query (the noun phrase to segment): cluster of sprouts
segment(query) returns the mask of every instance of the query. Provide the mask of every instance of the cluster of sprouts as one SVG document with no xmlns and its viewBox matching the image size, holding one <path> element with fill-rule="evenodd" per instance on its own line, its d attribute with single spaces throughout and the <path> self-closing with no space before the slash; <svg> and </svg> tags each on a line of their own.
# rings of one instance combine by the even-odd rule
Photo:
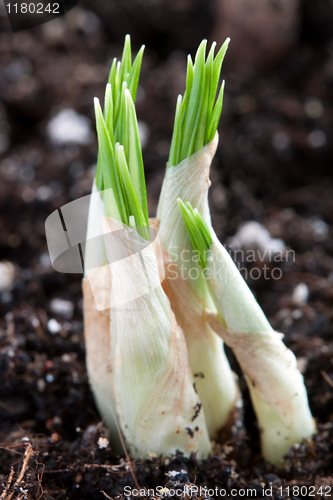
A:
<svg viewBox="0 0 333 500">
<path fill-rule="evenodd" d="M 132 64 L 130 39 L 127 35 L 121 61 L 113 60 L 103 108 L 95 98 L 96 125 L 99 145 L 97 172 L 93 187 L 89 214 L 83 285 L 87 363 L 90 382 L 99 411 L 110 431 L 113 447 L 119 449 L 119 429 L 133 457 L 167 456 L 179 450 L 187 456 L 194 452 L 200 458 L 206 458 L 211 450 L 211 440 L 218 439 L 232 427 L 241 396 L 236 379 L 224 351 L 224 342 L 233 350 L 246 379 L 259 425 L 263 456 L 272 463 L 280 463 L 292 445 L 312 435 L 315 431 L 302 376 L 296 366 L 296 358 L 282 341 L 282 335 L 274 331 L 223 245 L 219 242 L 212 227 L 208 202 L 209 171 L 218 143 L 217 129 L 223 104 L 224 82 L 219 85 L 222 64 L 229 40 L 215 53 L 216 43 L 207 51 L 207 41 L 200 43 L 194 62 L 188 57 L 185 94 L 178 97 L 169 158 L 155 219 L 149 219 L 143 162 L 135 106 L 143 46 Z"/>
</svg>

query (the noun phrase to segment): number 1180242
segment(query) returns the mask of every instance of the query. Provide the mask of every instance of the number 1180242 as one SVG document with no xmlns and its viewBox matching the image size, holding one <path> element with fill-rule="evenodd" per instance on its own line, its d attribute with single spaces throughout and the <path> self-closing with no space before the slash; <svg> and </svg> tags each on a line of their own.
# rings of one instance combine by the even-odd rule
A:
<svg viewBox="0 0 333 500">
<path fill-rule="evenodd" d="M 13 4 L 9 3 L 5 5 L 8 9 L 8 14 L 42 14 L 46 13 L 51 14 L 60 14 L 59 7 L 60 9 L 59 3 L 48 3 L 46 6 L 42 3 L 23 3 L 19 4 L 17 3 Z"/>
<path fill-rule="evenodd" d="M 332 486 L 322 486 L 318 487 L 312 486 L 293 486 L 282 486 L 277 489 L 281 495 L 281 497 L 283 493 L 286 493 L 288 497 L 294 497 L 292 498 L 303 497 L 316 497 L 320 496 L 321 497 L 332 498 Z"/>
</svg>

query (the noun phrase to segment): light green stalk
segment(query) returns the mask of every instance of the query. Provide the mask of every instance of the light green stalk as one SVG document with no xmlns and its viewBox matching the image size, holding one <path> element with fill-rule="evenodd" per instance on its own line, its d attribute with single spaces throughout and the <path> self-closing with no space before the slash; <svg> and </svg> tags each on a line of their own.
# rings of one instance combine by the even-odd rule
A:
<svg viewBox="0 0 333 500">
<path fill-rule="evenodd" d="M 85 264 L 85 277 L 83 281 L 84 315 L 87 366 L 90 384 L 98 408 L 106 426 L 110 429 L 112 446 L 118 451 L 122 452 L 118 432 L 118 426 L 115 421 L 116 413 L 116 404 L 112 388 L 114 379 L 111 362 L 110 337 L 110 309 L 111 278 L 103 236 L 102 219 L 104 215 L 111 215 L 118 220 L 128 221 L 129 215 L 136 215 L 140 233 L 147 238 L 148 216 L 141 149 L 138 145 L 139 138 L 134 106 L 144 48 L 143 45 L 132 63 L 130 38 L 128 34 L 125 39 L 122 61 L 113 60 L 109 77 L 109 82 L 106 87 L 104 109 L 102 114 L 98 101 L 95 102 L 97 128 L 99 132 L 99 150 L 96 177 L 93 184 L 90 202 L 84 260 Z M 132 175 L 128 184 L 130 193 L 134 184 L 136 190 L 132 200 L 134 207 L 130 209 L 130 203 L 121 184 L 123 175 L 128 177 L 124 160 L 120 152 L 115 152 L 117 142 L 124 141 L 125 129 L 120 130 L 120 120 L 130 128 L 132 134 L 130 143 L 126 143 L 126 164 L 131 157 Z M 125 119 L 128 114 L 131 119 Z"/>
<path fill-rule="evenodd" d="M 113 62 L 110 74 L 110 82 L 106 89 L 104 112 L 95 98 L 96 124 L 99 148 L 99 156 L 97 188 L 102 189 L 99 202 L 103 200 L 103 213 L 91 207 L 91 213 L 96 217 L 95 224 L 102 228 L 108 264 L 98 269 L 87 271 L 91 294 L 85 279 L 84 290 L 89 305 L 92 295 L 102 303 L 104 309 L 109 307 L 109 318 L 85 311 L 85 325 L 89 327 L 86 333 L 89 377 L 98 406 L 103 411 L 106 423 L 111 422 L 111 432 L 115 432 L 112 417 L 116 417 L 131 454 L 136 457 L 146 457 L 151 453 L 166 456 L 180 450 L 188 457 L 194 451 L 199 458 L 207 458 L 211 447 L 204 414 L 199 398 L 194 389 L 192 375 L 189 367 L 184 334 L 177 324 L 168 299 L 160 283 L 157 240 L 150 242 L 147 202 L 142 156 L 135 110 L 130 89 L 135 87 L 135 77 L 131 78 L 130 51 L 126 41 L 122 63 Z M 94 328 L 101 327 L 96 336 L 102 351 L 94 344 L 92 317 L 99 322 Z M 104 376 L 98 362 L 99 358 L 106 366 Z M 110 319 L 106 328 L 105 319 Z M 91 225 L 95 221 L 90 217 Z M 105 379 L 109 385 L 106 389 Z"/>
<path fill-rule="evenodd" d="M 105 217 L 103 221 L 109 260 L 113 261 L 115 246 L 124 251 L 124 258 L 110 265 L 111 281 L 110 303 L 111 363 L 113 374 L 113 385 L 109 388 L 114 394 L 116 411 L 122 432 L 132 455 L 139 458 L 147 457 L 150 453 L 167 456 L 181 450 L 187 457 L 194 451 L 199 458 L 206 458 L 210 451 L 210 441 L 200 400 L 193 386 L 193 380 L 188 361 L 186 342 L 182 331 L 176 323 L 169 301 L 160 284 L 157 259 L 152 244 L 144 247 L 145 241 L 134 231 L 111 218 Z M 127 249 L 134 247 L 141 243 L 143 250 L 128 256 Z M 110 234 L 116 234 L 110 245 L 107 240 Z"/>
<path fill-rule="evenodd" d="M 178 97 L 173 135 L 169 159 L 157 210 L 157 218 L 160 222 L 159 235 L 165 255 L 165 266 L 166 278 L 163 285 L 170 300 L 178 322 L 185 333 L 189 354 L 190 365 L 196 382 L 196 387 L 204 408 L 210 436 L 215 438 L 224 426 L 230 424 L 237 396 L 237 387 L 223 348 L 223 343 L 206 320 L 204 311 L 207 306 L 214 308 L 206 283 L 201 274 L 201 266 L 193 251 L 192 245 L 178 207 L 177 198 L 187 199 L 202 212 L 206 222 L 210 225 L 210 215 L 208 203 L 209 175 L 210 166 L 216 150 L 218 139 L 216 130 L 222 107 L 224 84 L 217 93 L 222 62 L 229 42 L 227 39 L 214 59 L 215 42 L 212 46 L 206 59 L 206 41 L 202 42 L 197 52 L 194 65 L 189 56 L 185 92 L 184 97 Z"/>
<path fill-rule="evenodd" d="M 272 463 L 279 464 L 284 456 L 295 443 L 299 443 L 305 438 L 311 437 L 315 430 L 314 422 L 311 415 L 302 375 L 298 370 L 295 355 L 282 343 L 282 335 L 274 331 L 227 251 L 218 240 L 212 228 L 208 226 L 199 212 L 188 203 L 184 204 L 179 200 L 180 211 L 189 234 L 193 247 L 197 253 L 218 312 L 218 314 L 207 313 L 210 323 L 233 350 L 244 373 L 259 424 L 263 456 Z"/>
<path fill-rule="evenodd" d="M 99 133 L 100 147 L 98 157 L 96 177 L 93 184 L 89 213 L 85 253 L 85 276 L 93 263 L 96 267 L 104 265 L 108 262 L 102 237 L 103 233 L 101 224 L 102 216 L 111 214 L 118 220 L 128 223 L 129 215 L 135 215 L 138 229 L 144 237 L 149 238 L 147 231 L 143 228 L 148 226 L 148 210 L 142 156 L 134 104 L 136 98 L 144 46 L 142 46 L 132 63 L 131 43 L 129 34 L 126 37 L 121 61 L 113 60 L 105 93 L 104 110 L 102 114 L 98 100 L 95 103 L 96 123 Z M 136 200 L 140 201 L 141 209 L 131 214 L 123 191 L 120 187 L 121 177 L 114 150 L 117 142 L 124 146 L 127 164 L 131 164 L 131 182 L 136 188 Z M 127 125 L 127 130 L 131 135 L 131 140 L 126 140 L 125 122 Z M 98 191 L 101 195 L 102 201 L 95 195 Z M 145 222 L 141 220 L 143 215 Z"/>
</svg>

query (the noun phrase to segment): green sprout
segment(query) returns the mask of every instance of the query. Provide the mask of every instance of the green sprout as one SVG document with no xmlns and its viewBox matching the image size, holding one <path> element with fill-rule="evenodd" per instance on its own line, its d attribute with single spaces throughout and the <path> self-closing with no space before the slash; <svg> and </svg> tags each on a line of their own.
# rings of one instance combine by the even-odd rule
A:
<svg viewBox="0 0 333 500">
<path fill-rule="evenodd" d="M 122 61 L 113 60 L 108 83 L 106 87 L 104 110 L 104 114 L 96 97 L 95 100 L 95 111 L 99 150 L 96 178 L 96 184 L 99 191 L 104 192 L 107 215 L 112 216 L 129 226 L 130 217 L 134 217 L 135 222 L 139 232 L 144 238 L 149 239 L 148 232 L 143 228 L 148 228 L 149 222 L 146 189 L 142 155 L 139 132 L 134 102 L 137 91 L 140 69 L 144 47 L 141 48 L 132 65 L 131 62 L 131 54 L 130 37 L 126 35 Z"/>
<path fill-rule="evenodd" d="M 217 95 L 218 86 L 223 60 L 230 40 L 228 37 L 215 57 L 214 54 L 216 43 L 213 43 L 207 57 L 205 59 L 207 40 L 202 41 L 197 51 L 194 64 L 193 63 L 190 54 L 188 57 L 186 83 L 186 90 L 184 96 L 179 95 L 177 101 L 173 133 L 169 157 L 168 166 L 179 164 L 184 159 L 189 157 L 208 143 L 214 138 L 218 125 L 222 109 L 224 90 L 224 80 Z"/>
<path fill-rule="evenodd" d="M 178 198 L 189 201 L 195 209 L 181 205 L 184 211 L 191 210 L 195 220 L 200 224 L 201 219 L 210 226 L 210 213 L 208 204 L 209 170 L 218 142 L 217 128 L 221 113 L 223 100 L 224 82 L 218 91 L 222 63 L 229 43 L 228 38 L 214 58 L 216 44 L 213 43 L 206 58 L 207 40 L 203 41 L 198 48 L 194 63 L 188 58 L 186 85 L 184 97 L 178 97 L 170 154 L 157 209 L 157 218 L 159 222 L 159 238 L 164 252 L 166 275 L 165 281 L 172 307 L 177 320 L 184 332 L 186 338 L 191 369 L 194 377 L 198 372 L 205 374 L 203 378 L 196 380 L 196 388 L 204 409 L 209 434 L 212 439 L 216 439 L 222 429 L 227 432 L 234 413 L 238 395 L 237 384 L 224 351 L 222 340 L 208 323 L 204 314 L 205 307 L 215 308 L 200 264 L 206 265 L 208 256 L 204 249 L 210 242 L 209 231 L 204 232 L 205 238 L 193 227 L 192 236 L 202 251 L 195 253 L 178 205 Z"/>
<path fill-rule="evenodd" d="M 202 406 L 195 389 L 188 360 L 185 336 L 176 323 L 169 300 L 161 285 L 160 270 L 163 266 L 162 252 L 157 239 L 150 242 L 146 190 L 139 133 L 134 103 L 141 57 L 137 57 L 132 67 L 129 40 L 127 36 L 122 62 L 113 62 L 105 95 L 104 112 L 95 98 L 96 124 L 99 148 L 97 179 L 93 186 L 93 195 L 98 190 L 102 196 L 92 196 L 89 209 L 86 257 L 95 252 L 99 255 L 99 266 L 88 270 L 83 281 L 86 349 L 89 379 L 98 408 L 111 432 L 112 446 L 117 447 L 116 433 L 119 428 L 133 457 L 144 457 L 151 453 L 167 456 L 179 450 L 188 456 L 194 451 L 201 458 L 207 458 L 211 445 L 203 411 L 195 415 L 197 432 L 192 431 L 194 410 Z M 148 243 L 140 246 L 140 251 L 127 251 L 137 247 L 138 239 L 133 227 Z M 96 242 L 88 237 L 97 234 L 105 236 Z M 113 238 L 109 238 L 110 233 L 115 233 Z"/>
<path fill-rule="evenodd" d="M 217 439 L 221 432 L 229 432 L 233 423 L 240 392 L 223 348 L 223 340 L 233 350 L 246 379 L 260 429 L 263 457 L 278 465 L 292 445 L 313 434 L 315 427 L 308 404 L 303 378 L 297 368 L 295 355 L 283 344 L 281 334 L 274 331 L 227 251 L 218 240 L 212 228 L 208 201 L 209 171 L 218 143 L 217 128 L 223 104 L 224 81 L 219 89 L 221 68 L 229 38 L 214 57 L 215 42 L 206 57 L 207 40 L 200 43 L 194 63 L 189 55 L 184 97 L 178 96 L 170 154 L 157 211 L 158 237 L 150 243 L 146 187 L 135 103 L 143 51 L 143 46 L 132 64 L 130 39 L 127 35 L 121 61 L 113 60 L 105 95 L 104 110 L 95 98 L 96 126 L 99 146 L 97 171 L 92 192 L 101 194 L 90 198 L 85 264 L 93 255 L 99 266 L 88 267 L 83 282 L 87 363 L 90 383 L 99 409 L 113 435 L 120 428 L 133 457 L 145 457 L 153 453 L 166 456 L 179 450 L 188 456 L 194 451 L 198 458 L 206 458 L 211 450 L 211 439 Z M 106 235 L 116 232 L 119 243 L 137 244 L 138 237 L 133 228 L 148 242 L 139 251 L 114 260 L 114 247 Z M 104 239 L 93 239 L 103 233 Z"/>
<path fill-rule="evenodd" d="M 188 202 L 189 203 L 184 204 L 181 199 L 177 199 L 178 203 L 181 213 L 192 243 L 193 247 L 198 253 L 201 266 L 205 269 L 207 265 L 207 258 L 209 249 L 213 242 L 209 229 L 200 213 L 197 209 L 193 209 L 192 205 Z"/>
<path fill-rule="evenodd" d="M 232 349 L 244 373 L 260 429 L 263 456 L 272 463 L 280 464 L 284 456 L 293 445 L 312 435 L 316 430 L 309 407 L 307 395 L 302 375 L 298 370 L 295 356 L 283 343 L 281 334 L 274 331 L 230 256 L 200 215 L 190 204 L 179 201 L 180 210 L 194 249 L 202 255 L 210 253 L 209 259 L 200 258 L 200 263 L 205 270 L 210 291 L 217 310 L 217 314 L 206 311 L 208 321 Z"/>
</svg>

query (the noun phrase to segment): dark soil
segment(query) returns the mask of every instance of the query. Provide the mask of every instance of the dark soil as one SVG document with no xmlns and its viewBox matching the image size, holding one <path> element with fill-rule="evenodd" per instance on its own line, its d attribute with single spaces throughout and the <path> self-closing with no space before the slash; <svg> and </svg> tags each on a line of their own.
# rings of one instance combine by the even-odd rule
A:
<svg viewBox="0 0 333 500">
<path fill-rule="evenodd" d="M 239 376 L 244 399 L 244 429 L 239 429 L 225 445 L 216 445 L 212 458 L 203 462 L 176 456 L 161 464 L 158 458 L 131 462 L 97 443 L 107 432 L 100 421 L 87 381 L 83 338 L 81 276 L 56 273 L 51 267 L 47 251 L 44 226 L 46 217 L 57 208 L 90 192 L 97 148 L 96 140 L 86 146 L 53 147 L 46 135 L 46 124 L 59 109 L 69 107 L 93 119 L 93 96 L 102 98 L 111 58 L 120 55 L 124 35 L 130 31 L 135 50 L 143 43 L 147 45 L 137 106 L 139 119 L 147 124 L 149 135 L 144 151 L 150 211 L 154 216 L 170 143 L 176 95 L 184 89 L 186 52 L 194 53 L 201 39 L 209 35 L 215 23 L 213 2 L 159 2 L 84 0 L 64 18 L 12 35 L 5 17 L 1 16 L 0 55 L 0 131 L 2 152 L 0 168 L 0 259 L 15 263 L 15 288 L 0 295 L 0 476 L 3 489 L 0 499 L 74 499 L 123 498 L 125 486 L 181 488 L 190 485 L 238 491 L 233 498 L 251 498 L 245 488 L 255 488 L 257 498 L 317 498 L 333 496 L 333 174 L 333 37 L 330 1 L 303 0 L 298 41 L 270 74 L 241 73 L 235 60 L 224 73 L 227 83 L 218 152 L 213 164 L 210 197 L 214 228 L 224 243 L 247 220 L 257 220 L 295 251 L 295 259 L 279 264 L 283 277 L 248 281 L 275 329 L 285 334 L 285 341 L 300 361 L 318 431 L 312 442 L 294 446 L 281 469 L 266 464 L 260 455 L 255 418 L 243 378 L 231 351 L 227 350 L 233 368 Z M 73 314 L 56 315 L 49 306 L 53 298 L 67 299 L 74 305 Z M 290 297 L 299 282 L 306 283 L 310 293 L 308 303 L 295 305 Z M 51 333 L 47 322 L 53 318 L 62 326 L 57 333 Z M 193 492 L 194 499 L 215 496 L 212 492 Z"/>
</svg>

